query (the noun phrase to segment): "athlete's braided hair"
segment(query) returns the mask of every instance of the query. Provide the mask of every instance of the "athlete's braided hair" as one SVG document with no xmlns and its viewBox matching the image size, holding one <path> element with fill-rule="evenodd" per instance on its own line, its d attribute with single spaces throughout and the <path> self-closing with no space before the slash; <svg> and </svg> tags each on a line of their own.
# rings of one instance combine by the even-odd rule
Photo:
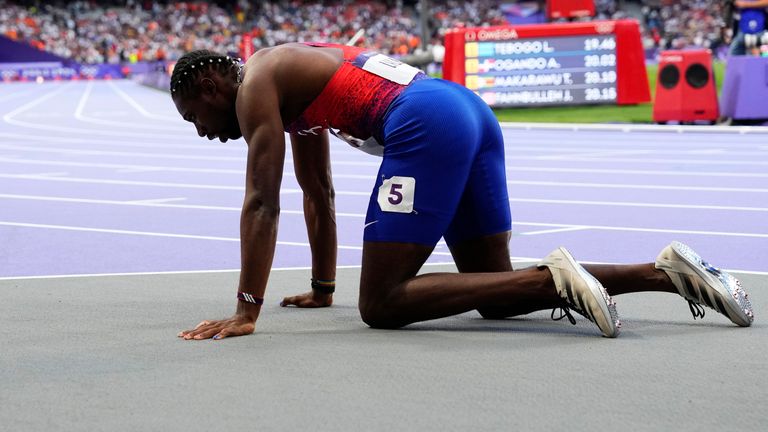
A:
<svg viewBox="0 0 768 432">
<path fill-rule="evenodd" d="M 182 56 L 175 64 L 171 78 L 170 89 L 173 96 L 186 96 L 191 94 L 197 79 L 206 71 L 214 71 L 224 76 L 230 75 L 239 82 L 241 66 L 238 59 L 223 55 L 207 50 L 196 50 L 188 53 Z"/>
</svg>

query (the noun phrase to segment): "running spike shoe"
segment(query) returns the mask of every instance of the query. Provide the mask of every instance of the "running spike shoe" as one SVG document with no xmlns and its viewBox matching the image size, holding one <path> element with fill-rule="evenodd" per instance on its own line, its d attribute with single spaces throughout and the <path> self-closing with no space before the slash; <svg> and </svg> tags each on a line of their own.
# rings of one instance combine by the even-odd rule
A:
<svg viewBox="0 0 768 432">
<path fill-rule="evenodd" d="M 563 313 L 560 318 L 567 316 L 570 321 L 575 324 L 575 320 L 570 316 L 569 309 L 577 312 L 597 325 L 605 337 L 613 338 L 619 335 L 620 322 L 616 309 L 616 305 L 600 282 L 575 261 L 571 254 L 565 248 L 561 247 L 551 253 L 538 264 L 539 268 L 547 267 L 552 274 L 558 295 L 564 300 L 565 304 L 561 309 Z"/>
<path fill-rule="evenodd" d="M 688 301 L 692 313 L 695 318 L 704 316 L 704 309 L 702 305 L 711 308 L 727 317 L 734 323 L 740 326 L 746 327 L 750 326 L 754 319 L 754 315 L 751 303 L 746 292 L 738 279 L 726 272 L 712 266 L 701 258 L 694 250 L 682 243 L 675 241 L 661 251 L 655 262 L 655 267 L 666 272 L 682 297 Z"/>
</svg>

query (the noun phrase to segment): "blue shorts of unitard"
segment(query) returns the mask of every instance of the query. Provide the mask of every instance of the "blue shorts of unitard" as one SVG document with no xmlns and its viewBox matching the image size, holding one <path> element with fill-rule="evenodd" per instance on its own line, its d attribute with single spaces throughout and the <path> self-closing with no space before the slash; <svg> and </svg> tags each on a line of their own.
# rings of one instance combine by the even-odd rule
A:
<svg viewBox="0 0 768 432">
<path fill-rule="evenodd" d="M 484 101 L 461 85 L 438 79 L 424 79 L 413 83 L 393 101 L 384 118 L 381 135 L 384 145 L 383 159 L 367 211 L 364 241 L 415 243 L 434 246 L 443 236 L 449 245 L 511 230 L 511 219 L 506 180 L 503 138 L 497 119 Z"/>
</svg>

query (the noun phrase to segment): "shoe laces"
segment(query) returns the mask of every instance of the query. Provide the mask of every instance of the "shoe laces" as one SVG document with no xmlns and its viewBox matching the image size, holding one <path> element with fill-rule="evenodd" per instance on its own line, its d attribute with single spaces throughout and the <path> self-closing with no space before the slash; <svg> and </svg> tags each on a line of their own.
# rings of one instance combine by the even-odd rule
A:
<svg viewBox="0 0 768 432">
<path fill-rule="evenodd" d="M 576 325 L 576 320 L 570 312 L 570 308 L 567 306 L 560 306 L 562 307 L 552 309 L 551 316 L 551 320 L 558 321 L 567 318 L 571 324 Z M 555 314 L 559 309 L 560 315 L 555 318 Z"/>
<path fill-rule="evenodd" d="M 692 300 L 688 300 L 689 308 L 693 316 L 694 320 L 697 318 L 703 318 L 705 315 L 705 308 L 700 304 L 699 303 Z"/>
</svg>

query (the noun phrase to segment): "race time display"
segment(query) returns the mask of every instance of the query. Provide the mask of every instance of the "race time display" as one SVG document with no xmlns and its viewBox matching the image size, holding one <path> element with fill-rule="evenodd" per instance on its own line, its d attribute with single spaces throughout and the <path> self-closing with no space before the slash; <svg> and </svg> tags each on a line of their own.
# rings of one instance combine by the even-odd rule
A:
<svg viewBox="0 0 768 432">
<path fill-rule="evenodd" d="M 444 78 L 457 82 L 474 91 L 493 107 L 600 104 L 633 104 L 651 101 L 638 23 L 630 20 L 623 20 L 502 27 L 454 29 L 446 35 L 446 56 L 444 66 Z"/>
</svg>

